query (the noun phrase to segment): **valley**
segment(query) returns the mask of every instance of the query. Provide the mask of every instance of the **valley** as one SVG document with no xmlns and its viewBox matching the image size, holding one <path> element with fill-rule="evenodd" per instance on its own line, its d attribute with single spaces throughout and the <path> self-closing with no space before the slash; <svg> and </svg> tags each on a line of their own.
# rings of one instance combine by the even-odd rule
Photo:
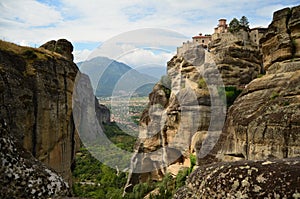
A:
<svg viewBox="0 0 300 199">
<path fill-rule="evenodd" d="M 99 98 L 99 103 L 104 105 L 110 109 L 111 115 L 111 122 L 115 122 L 119 126 L 126 132 L 134 132 L 132 133 L 134 134 L 130 133 L 129 134 L 136 136 L 134 137 L 138 137 L 138 128 L 141 115 L 143 111 L 147 106 L 149 101 L 148 97 L 131 97 L 133 98 L 125 97 L 107 97 L 103 98 Z"/>
</svg>

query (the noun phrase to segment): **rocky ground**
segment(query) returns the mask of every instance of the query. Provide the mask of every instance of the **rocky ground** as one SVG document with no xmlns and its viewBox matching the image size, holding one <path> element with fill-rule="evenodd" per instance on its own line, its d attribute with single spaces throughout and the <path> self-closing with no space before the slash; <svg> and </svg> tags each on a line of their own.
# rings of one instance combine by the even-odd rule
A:
<svg viewBox="0 0 300 199">
<path fill-rule="evenodd" d="M 228 163 L 226 162 L 202 166 L 190 175 L 185 187 L 180 188 L 174 196 L 177 199 L 219 198 L 300 198 L 300 175 L 299 171 L 300 167 L 300 158 L 293 158 L 289 159 L 282 159 L 258 161 L 241 161 Z"/>
</svg>

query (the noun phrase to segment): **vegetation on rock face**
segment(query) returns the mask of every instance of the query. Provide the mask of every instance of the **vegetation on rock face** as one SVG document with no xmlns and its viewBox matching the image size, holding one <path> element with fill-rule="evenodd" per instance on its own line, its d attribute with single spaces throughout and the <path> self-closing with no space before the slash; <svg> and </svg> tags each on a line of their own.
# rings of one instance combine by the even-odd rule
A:
<svg viewBox="0 0 300 199">
<path fill-rule="evenodd" d="M 136 138 L 129 135 L 123 132 L 116 123 L 112 122 L 111 124 L 103 124 L 105 133 L 110 140 L 118 147 L 122 149 L 122 150 L 131 151 L 131 152 L 133 151 L 133 147 L 136 141 Z"/>
<path fill-rule="evenodd" d="M 208 88 L 205 80 L 203 77 L 199 79 L 198 82 L 198 88 L 201 89 L 208 90 Z"/>
<path fill-rule="evenodd" d="M 226 99 L 227 107 L 231 106 L 242 91 L 243 90 L 241 90 L 234 86 L 225 86 L 224 90 L 223 88 L 219 88 L 218 91 L 220 96 L 227 96 L 226 97 Z M 223 99 L 224 101 L 225 103 L 225 99 Z M 225 95 L 224 94 L 223 92 L 225 92 Z"/>
<path fill-rule="evenodd" d="M 34 52 L 33 50 L 26 50 L 23 54 L 23 56 L 29 59 L 33 59 L 37 58 L 37 56 Z"/>
</svg>

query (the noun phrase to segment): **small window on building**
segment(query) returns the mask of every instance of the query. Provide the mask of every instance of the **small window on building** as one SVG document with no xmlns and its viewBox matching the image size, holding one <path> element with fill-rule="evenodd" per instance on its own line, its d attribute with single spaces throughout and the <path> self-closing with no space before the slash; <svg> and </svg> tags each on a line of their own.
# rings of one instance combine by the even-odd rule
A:
<svg viewBox="0 0 300 199">
<path fill-rule="evenodd" d="M 202 43 L 204 43 L 204 40 L 202 40 Z"/>
<path fill-rule="evenodd" d="M 198 39 L 196 39 L 196 42 L 198 42 Z"/>
<path fill-rule="evenodd" d="M 254 37 L 258 36 L 256 35 L 255 33 Z"/>
</svg>

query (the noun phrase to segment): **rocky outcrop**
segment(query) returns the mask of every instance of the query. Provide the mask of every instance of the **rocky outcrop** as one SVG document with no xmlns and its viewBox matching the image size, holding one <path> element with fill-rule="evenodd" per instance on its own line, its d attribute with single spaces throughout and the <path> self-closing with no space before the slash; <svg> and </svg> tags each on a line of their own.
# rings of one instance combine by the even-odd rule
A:
<svg viewBox="0 0 300 199">
<path fill-rule="evenodd" d="M 55 52 L 63 56 L 67 59 L 71 61 L 73 61 L 73 53 L 72 55 L 73 49 L 73 45 L 68 40 L 64 39 L 60 39 L 56 41 L 54 40 L 52 40 L 42 45 L 40 48 L 43 48 L 48 50 L 52 52 Z"/>
<path fill-rule="evenodd" d="M 299 45 L 300 38 L 299 33 L 299 14 L 300 6 L 292 8 L 287 8 L 277 11 L 274 13 L 272 22 L 269 26 L 266 34 L 261 38 L 260 42 L 262 46 L 263 62 L 264 67 L 267 73 L 275 73 L 278 67 L 278 62 L 282 62 L 286 60 L 290 60 L 300 56 L 299 51 L 300 50 Z M 286 69 L 289 70 L 289 68 Z"/>
<path fill-rule="evenodd" d="M 96 117 L 98 118 L 99 124 L 109 124 L 111 122 L 110 111 L 105 105 L 101 104 L 100 105 L 98 101 L 95 97 L 95 105 Z"/>
<path fill-rule="evenodd" d="M 295 158 L 293 159 L 286 159 L 267 161 L 242 161 L 231 163 L 218 163 L 201 167 L 196 170 L 189 176 L 185 186 L 179 189 L 173 198 L 180 199 L 217 198 L 296 198 L 300 198 L 300 175 L 299 171 L 300 167 L 300 158 Z"/>
<path fill-rule="evenodd" d="M 209 45 L 210 52 L 215 55 L 214 60 L 222 76 L 223 81 L 225 85 L 240 87 L 244 86 L 257 77 L 262 71 L 262 67 L 261 65 L 262 61 L 262 57 L 259 49 L 257 45 L 250 40 L 249 32 L 242 30 L 234 34 L 227 32 L 229 33 L 222 33 L 219 39 L 213 40 Z"/>
<path fill-rule="evenodd" d="M 0 104 L 0 115 L 6 122 L 10 128 L 9 132 L 14 138 L 17 143 L 31 153 L 34 157 L 59 173 L 67 182 L 71 182 L 71 165 L 74 158 L 74 151 L 75 145 L 74 138 L 75 130 L 72 113 L 72 96 L 75 77 L 78 71 L 77 66 L 69 59 L 59 54 L 51 52 L 43 48 L 31 48 L 18 46 L 4 41 L 0 41 L 0 89 L 1 93 Z M 67 47 L 70 52 L 72 48 L 70 43 L 64 40 L 59 40 L 65 42 L 57 42 L 56 45 L 61 46 L 61 50 L 65 50 L 63 43 L 67 43 Z"/>
<path fill-rule="evenodd" d="M 225 33 L 219 39 L 212 41 L 209 47 L 209 52 L 196 44 L 186 42 L 184 50 L 179 51 L 168 63 L 167 70 L 168 76 L 155 86 L 152 93 L 149 96 L 149 107 L 144 111 L 140 121 L 140 138 L 137 151 L 144 153 L 143 158 L 147 158 L 147 167 L 152 160 L 151 168 L 155 168 L 155 170 L 162 170 L 160 179 L 165 172 L 175 171 L 169 165 L 179 164 L 177 168 L 188 167 L 190 162 L 189 158 L 191 153 L 199 152 L 202 159 L 197 161 L 202 164 L 213 161 L 203 157 L 216 155 L 217 150 L 213 151 L 214 155 L 208 154 L 218 140 L 225 117 L 226 109 L 222 100 L 226 95 L 219 90 L 225 86 L 232 86 L 238 88 L 242 88 L 248 83 L 257 77 L 261 72 L 261 63 L 262 57 L 257 45 L 251 42 L 248 32 L 242 31 L 236 34 Z M 159 178 L 150 173 L 147 178 L 143 178 L 145 182 L 150 178 L 157 180 Z M 176 154 L 177 158 L 169 159 Z M 155 152 L 159 153 L 154 156 L 151 154 Z M 165 171 L 162 167 L 168 167 Z M 143 168 L 142 160 L 140 167 Z"/>
<path fill-rule="evenodd" d="M 4 199 L 17 198 L 47 198 L 61 196 L 66 196 L 70 195 L 69 185 L 63 180 L 63 178 L 36 159 L 28 152 L 23 149 L 9 131 L 11 129 L 2 117 L 0 124 L 0 152 L 1 150 L 0 157 L 0 198 Z"/>
<path fill-rule="evenodd" d="M 266 75 L 261 78 L 256 79 L 246 86 L 246 88 L 230 109 L 227 118 L 226 124 L 223 132 L 226 136 L 222 145 L 223 149 L 220 153 L 221 160 L 230 160 L 239 157 L 245 158 L 251 160 L 255 160 L 273 158 L 283 158 L 300 156 L 300 139 L 299 135 L 300 127 L 300 102 L 299 98 L 300 94 L 300 60 L 298 54 L 292 48 L 299 48 L 291 44 L 291 41 L 295 41 L 299 38 L 300 22 L 300 6 L 291 9 L 289 8 L 283 9 L 274 13 L 273 20 L 269 27 L 267 32 L 260 41 L 262 47 L 263 59 Z"/>
<path fill-rule="evenodd" d="M 300 61 L 299 56 L 300 6 L 292 8 L 285 8 L 274 13 L 272 22 L 260 42 L 263 71 L 267 72 L 263 77 L 255 79 L 245 86 L 244 90 L 229 109 L 224 127 L 219 140 L 212 151 L 216 156 L 213 161 L 226 161 L 199 167 L 190 175 L 186 185 L 175 194 L 174 198 L 300 198 L 300 178 L 299 174 L 300 139 L 299 135 L 300 127 L 300 86 Z M 246 159 L 252 161 L 239 161 Z"/>
<path fill-rule="evenodd" d="M 294 72 L 282 73 L 267 75 L 261 78 L 255 80 L 248 85 L 242 94 L 235 102 L 229 111 L 224 131 L 227 136 L 222 152 L 225 156 L 237 156 L 238 154 L 247 159 L 258 159 L 295 157 L 300 155 L 300 148 L 299 144 L 300 140 L 299 134 L 300 128 L 300 102 L 299 98 L 300 92 L 299 86 L 300 80 L 300 70 Z"/>
<path fill-rule="evenodd" d="M 293 57 L 300 57 L 300 25 L 299 27 L 300 20 L 299 22 L 300 15 L 299 17 L 300 11 L 300 6 L 296 6 L 298 7 L 293 7 L 291 10 L 291 16 L 289 19 L 288 24 L 288 28 L 290 35 L 292 44 L 292 53 Z"/>
</svg>

